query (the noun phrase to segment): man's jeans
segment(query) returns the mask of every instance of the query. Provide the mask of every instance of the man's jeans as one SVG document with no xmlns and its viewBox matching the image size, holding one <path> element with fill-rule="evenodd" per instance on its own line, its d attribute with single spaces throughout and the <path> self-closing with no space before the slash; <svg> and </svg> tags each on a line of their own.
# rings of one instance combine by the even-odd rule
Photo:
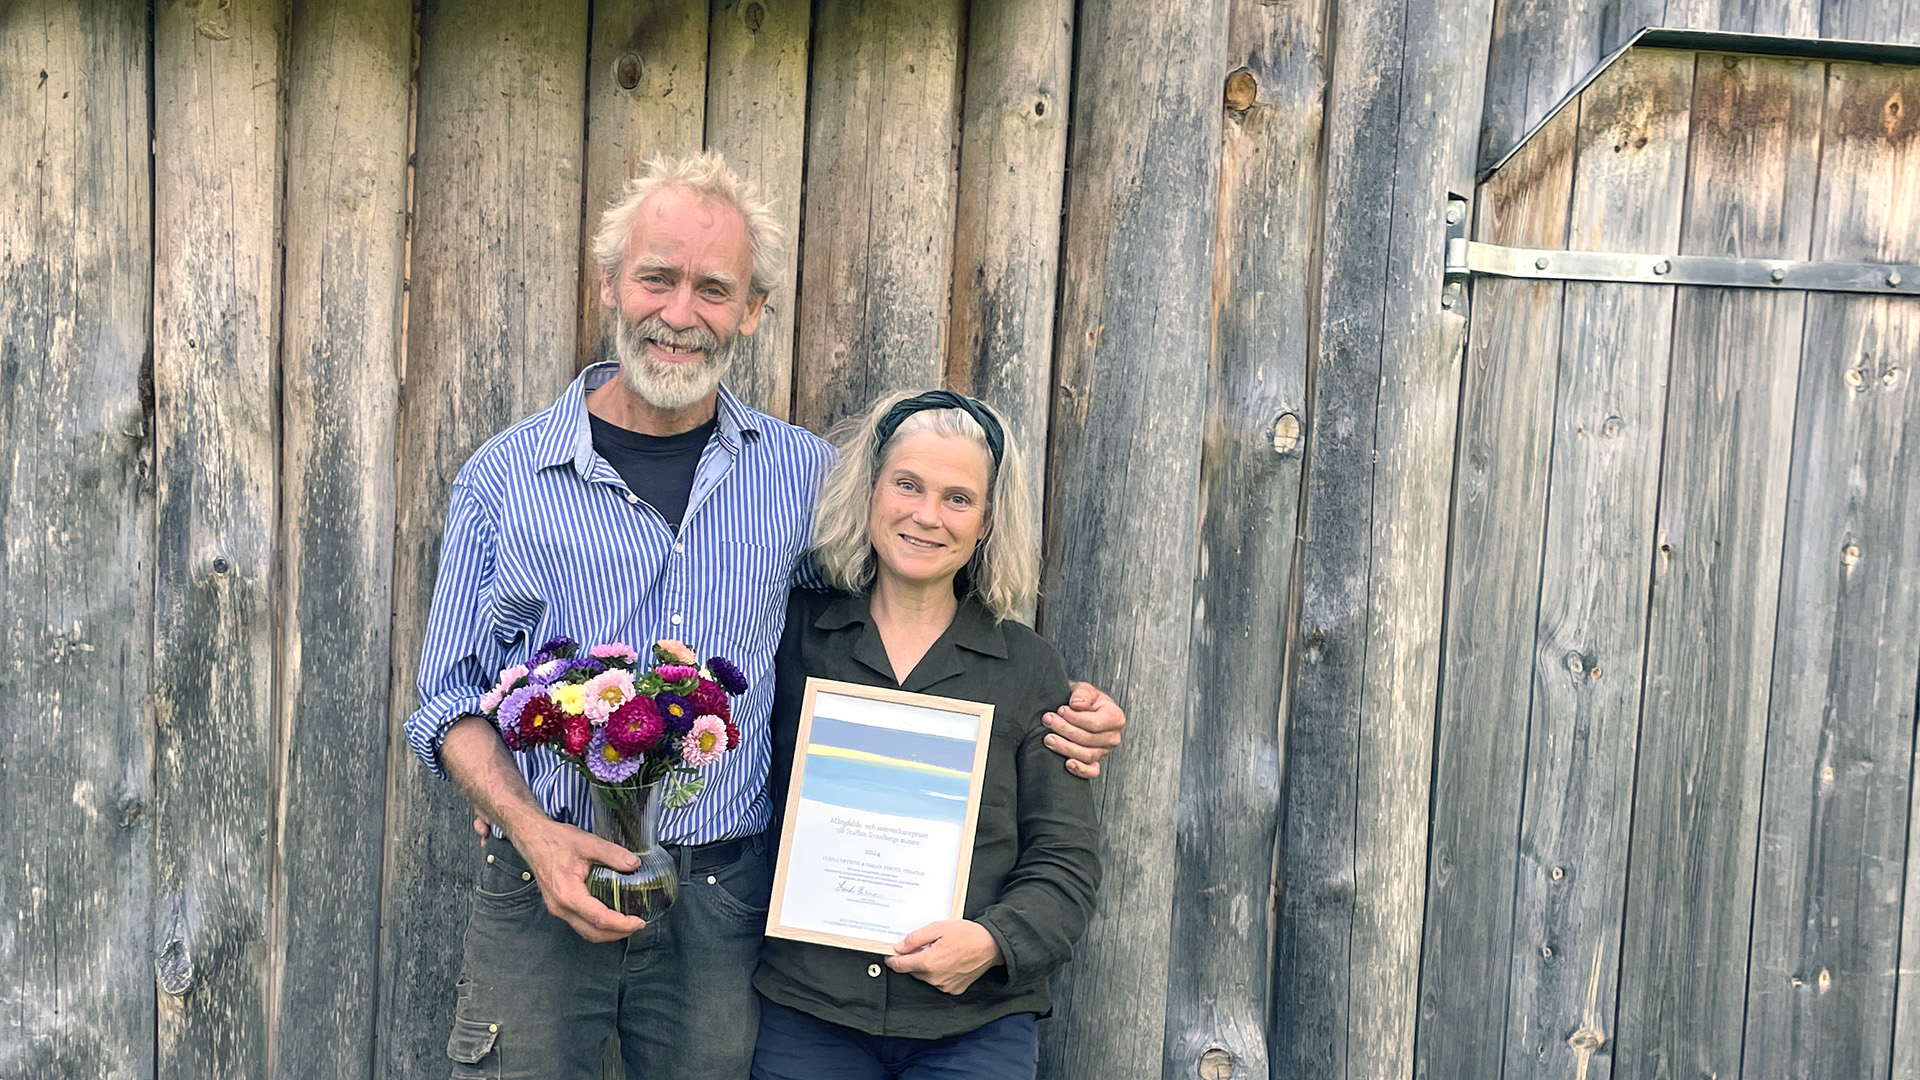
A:
<svg viewBox="0 0 1920 1080">
<path fill-rule="evenodd" d="M 624 942 L 589 943 L 547 911 L 537 886 L 509 842 L 489 839 L 467 931 L 454 1026 L 448 1045 L 453 1077 L 598 1079 L 606 1038 L 617 1029 L 628 1080 L 662 1080 L 682 1077 L 739 1080 L 748 1074 L 757 1027 L 758 999 L 751 985 L 763 935 L 771 884 L 770 860 L 763 838 L 753 837 L 737 860 L 724 866 L 683 865 L 681 892 L 673 908 Z"/>
</svg>

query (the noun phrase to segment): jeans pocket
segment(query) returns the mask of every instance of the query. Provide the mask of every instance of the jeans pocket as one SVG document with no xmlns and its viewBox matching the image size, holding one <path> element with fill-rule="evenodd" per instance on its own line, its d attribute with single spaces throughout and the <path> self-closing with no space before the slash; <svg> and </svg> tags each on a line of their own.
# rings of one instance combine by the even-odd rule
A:
<svg viewBox="0 0 1920 1080">
<path fill-rule="evenodd" d="M 494 907 L 518 907 L 539 896 L 539 886 L 530 871 L 515 853 L 504 844 L 492 842 L 475 884 L 475 897 L 477 902 L 483 901 Z"/>
<path fill-rule="evenodd" d="M 496 1023 L 471 1019 L 456 1015 L 447 1046 L 447 1055 L 453 1063 L 451 1075 L 456 1080 L 478 1080 L 500 1076 L 500 1065 L 496 1049 L 498 1027 Z"/>
<path fill-rule="evenodd" d="M 710 889 L 714 906 L 722 913 L 743 923 L 764 922 L 768 913 L 772 882 L 771 861 L 762 838 L 756 837 L 748 841 L 746 849 L 732 864 L 709 871 L 706 876 L 696 876 L 696 886 Z"/>
</svg>

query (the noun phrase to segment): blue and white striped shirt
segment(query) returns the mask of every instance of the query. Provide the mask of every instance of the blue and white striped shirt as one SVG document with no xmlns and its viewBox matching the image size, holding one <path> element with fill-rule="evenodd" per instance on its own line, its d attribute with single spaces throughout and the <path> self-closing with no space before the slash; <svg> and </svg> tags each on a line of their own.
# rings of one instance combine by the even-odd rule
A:
<svg viewBox="0 0 1920 1080">
<path fill-rule="evenodd" d="M 724 386 L 719 393 L 717 430 L 703 451 L 680 532 L 676 537 L 656 511 L 633 495 L 612 466 L 593 450 L 584 396 L 618 374 L 617 363 L 602 363 L 584 371 L 554 405 L 492 438 L 463 467 L 455 478 L 419 675 L 420 705 L 405 724 L 410 746 L 438 776 L 446 777 L 438 756 L 446 731 L 462 715 L 476 712 L 501 669 L 523 661 L 545 641 L 564 634 L 586 646 L 618 641 L 643 651 L 658 638 L 679 638 L 705 658 L 717 655 L 733 660 L 751 684 L 733 703 L 742 745 L 705 770 L 706 788 L 690 805 L 663 813 L 662 840 L 698 844 L 753 834 L 766 827 L 772 669 L 790 585 L 806 576 L 811 507 L 834 451 L 823 439 L 742 405 Z M 591 795 L 579 774 L 544 746 L 514 755 L 535 796 L 550 817 L 590 827 Z"/>
</svg>

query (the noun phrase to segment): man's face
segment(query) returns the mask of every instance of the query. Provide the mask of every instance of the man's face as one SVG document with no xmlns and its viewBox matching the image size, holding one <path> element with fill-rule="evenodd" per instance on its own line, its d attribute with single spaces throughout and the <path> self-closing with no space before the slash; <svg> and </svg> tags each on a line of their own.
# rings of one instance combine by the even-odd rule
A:
<svg viewBox="0 0 1920 1080">
<path fill-rule="evenodd" d="M 667 189 L 650 196 L 636 212 L 619 275 L 602 280 L 602 300 L 614 313 L 614 345 L 626 381 L 639 396 L 659 409 L 684 409 L 708 397 L 725 375 L 737 335 L 753 333 L 765 298 L 749 296 L 752 265 L 750 240 L 744 220 L 735 209 L 683 190 Z"/>
</svg>

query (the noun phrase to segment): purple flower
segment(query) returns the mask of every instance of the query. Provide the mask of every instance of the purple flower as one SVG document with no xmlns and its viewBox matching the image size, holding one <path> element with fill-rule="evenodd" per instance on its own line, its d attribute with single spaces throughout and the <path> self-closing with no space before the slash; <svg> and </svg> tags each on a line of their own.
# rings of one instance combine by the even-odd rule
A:
<svg viewBox="0 0 1920 1080">
<path fill-rule="evenodd" d="M 608 742 L 606 728 L 596 728 L 593 732 L 585 757 L 590 771 L 596 779 L 609 783 L 617 783 L 629 779 L 644 764 L 641 756 L 625 757 Z"/>
<path fill-rule="evenodd" d="M 578 650 L 577 644 L 573 639 L 563 636 L 556 636 L 542 646 L 540 652 L 553 657 L 570 657 L 576 654 Z"/>
<path fill-rule="evenodd" d="M 731 714 L 727 696 L 724 690 L 716 683 L 702 679 L 686 696 L 697 714 L 711 714 L 725 719 Z"/>
<path fill-rule="evenodd" d="M 740 670 L 731 662 L 723 657 L 714 657 L 708 661 L 707 668 L 714 678 L 729 694 L 736 695 L 744 693 L 748 687 L 748 682 Z"/>
<path fill-rule="evenodd" d="M 654 749 L 665 734 L 665 726 L 654 700 L 644 697 L 635 697 L 628 700 L 613 712 L 606 727 L 608 742 L 623 754 L 637 756 Z"/>
<path fill-rule="evenodd" d="M 667 731 L 676 735 L 684 734 L 691 730 L 697 714 L 690 702 L 685 697 L 667 691 L 657 696 L 655 702 Z"/>
<path fill-rule="evenodd" d="M 546 661 L 534 667 L 529 676 L 530 682 L 537 685 L 547 685 L 564 680 L 570 673 L 583 670 L 589 675 L 598 674 L 604 667 L 596 661 L 558 657 Z"/>
<path fill-rule="evenodd" d="M 501 702 L 497 716 L 497 725 L 503 741 L 510 750 L 521 750 L 524 746 L 519 727 L 522 712 L 530 701 L 537 696 L 543 696 L 540 688 L 530 685 L 510 692 Z"/>
</svg>

